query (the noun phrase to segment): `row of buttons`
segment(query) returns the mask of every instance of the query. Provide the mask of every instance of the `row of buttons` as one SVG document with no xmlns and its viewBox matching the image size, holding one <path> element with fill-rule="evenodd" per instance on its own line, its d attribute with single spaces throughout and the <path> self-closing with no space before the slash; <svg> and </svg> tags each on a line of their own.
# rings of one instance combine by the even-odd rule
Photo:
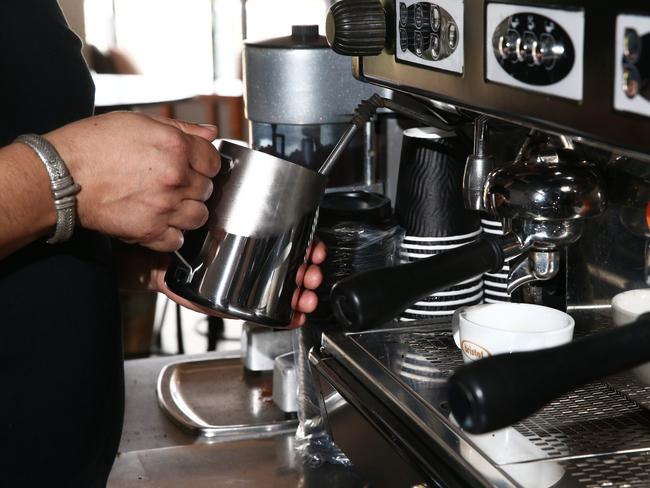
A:
<svg viewBox="0 0 650 488">
<path fill-rule="evenodd" d="M 624 36 L 623 49 L 623 60 L 624 65 L 623 72 L 623 90 L 628 98 L 633 98 L 639 94 L 641 83 L 641 75 L 636 65 L 641 56 L 641 49 L 642 43 L 635 29 L 626 28 Z"/>
<path fill-rule="evenodd" d="M 424 25 L 424 21 L 425 17 L 429 17 L 427 21 L 434 32 L 438 32 L 441 25 L 441 15 L 440 8 L 436 5 L 418 3 L 415 5 L 414 16 L 414 24 L 417 29 L 421 29 Z M 401 2 L 400 7 L 400 27 L 407 27 L 408 17 L 408 10 L 405 4 Z M 428 15 L 425 14 L 428 6 Z"/>
<path fill-rule="evenodd" d="M 410 49 L 417 56 L 437 61 L 450 55 L 457 47 L 459 40 L 459 31 L 457 26 L 450 16 L 437 5 L 424 2 L 420 2 L 408 8 L 405 3 L 400 3 L 399 32 L 400 47 L 403 53 Z"/>
<path fill-rule="evenodd" d="M 528 85 L 547 86 L 553 85 L 568 76 L 571 71 L 575 61 L 575 50 L 571 39 L 558 20 L 537 12 L 519 12 L 500 20 L 492 19 L 492 45 L 494 56 L 501 68 L 509 75 L 515 79 Z M 499 17 L 504 14 L 500 12 Z"/>
<path fill-rule="evenodd" d="M 440 35 L 434 34 L 426 35 L 419 31 L 415 31 L 413 36 L 413 42 L 415 54 L 419 56 L 427 56 L 434 60 L 439 60 L 441 53 L 441 48 Z M 450 24 L 448 31 L 447 42 L 450 49 L 454 50 L 457 45 L 458 38 L 455 24 Z M 408 48 L 408 32 L 404 29 L 400 29 L 400 48 L 405 52 Z"/>
<path fill-rule="evenodd" d="M 521 36 L 516 30 L 510 29 L 506 34 L 499 37 L 498 44 L 498 51 L 502 58 L 509 61 L 526 63 L 530 66 L 543 66 L 550 71 L 554 67 L 556 60 L 564 54 L 564 48 L 561 44 L 557 43 L 554 37 L 548 33 L 541 34 L 539 39 L 535 33 L 528 31 L 524 32 Z"/>
</svg>

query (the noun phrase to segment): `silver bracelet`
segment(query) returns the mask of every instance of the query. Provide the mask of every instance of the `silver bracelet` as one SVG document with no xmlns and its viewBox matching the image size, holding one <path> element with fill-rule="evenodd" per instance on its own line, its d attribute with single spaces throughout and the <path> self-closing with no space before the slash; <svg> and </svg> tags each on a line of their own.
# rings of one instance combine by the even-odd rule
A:
<svg viewBox="0 0 650 488">
<path fill-rule="evenodd" d="M 76 219 L 76 196 L 82 188 L 74 182 L 63 160 L 53 145 L 44 138 L 35 134 L 25 134 L 17 137 L 14 142 L 19 142 L 27 145 L 37 154 L 42 161 L 50 177 L 52 194 L 57 215 L 57 221 L 54 234 L 47 239 L 47 243 L 52 244 L 61 243 L 69 240 L 73 233 Z"/>
</svg>

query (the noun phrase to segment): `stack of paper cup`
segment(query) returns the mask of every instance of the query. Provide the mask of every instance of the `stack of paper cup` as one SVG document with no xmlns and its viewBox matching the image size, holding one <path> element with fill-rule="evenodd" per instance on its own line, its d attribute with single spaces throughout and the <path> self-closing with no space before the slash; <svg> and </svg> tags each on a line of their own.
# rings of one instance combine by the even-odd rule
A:
<svg viewBox="0 0 650 488">
<path fill-rule="evenodd" d="M 515 258 L 510 258 L 497 273 L 486 273 L 483 275 L 484 291 L 484 299 L 485 303 L 490 303 L 511 302 L 511 296 L 507 291 L 507 280 L 510 269 L 510 262 Z M 504 235 L 503 226 L 501 221 L 491 216 L 482 216 L 481 221 L 482 228 L 487 237 L 498 237 Z"/>
<path fill-rule="evenodd" d="M 468 280 L 431 295 L 416 303 L 403 312 L 399 320 L 407 321 L 444 316 L 451 316 L 458 307 L 482 303 L 483 295 L 483 282 L 482 275 L 478 275 Z M 479 229 L 468 234 L 439 237 L 431 237 L 405 236 L 400 249 L 400 256 L 403 262 L 412 262 L 457 248 L 475 241 L 480 237 L 482 231 Z"/>
<path fill-rule="evenodd" d="M 396 200 L 395 211 L 399 225 L 406 231 L 400 250 L 400 257 L 403 262 L 412 262 L 448 251 L 477 240 L 482 232 L 477 213 L 466 210 L 463 203 L 462 184 L 464 165 L 468 152 L 466 141 L 455 134 L 432 128 L 415 128 L 404 131 Z M 458 307 L 480 303 L 483 295 L 482 274 L 471 279 L 431 295 L 409 307 L 401 316 L 400 320 L 409 321 L 444 316 L 451 316 Z"/>
</svg>

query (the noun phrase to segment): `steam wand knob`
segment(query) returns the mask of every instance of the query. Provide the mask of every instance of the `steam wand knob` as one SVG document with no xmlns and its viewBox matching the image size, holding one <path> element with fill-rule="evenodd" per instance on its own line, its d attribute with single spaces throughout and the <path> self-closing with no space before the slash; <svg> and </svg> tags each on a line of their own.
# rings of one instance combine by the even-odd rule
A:
<svg viewBox="0 0 650 488">
<path fill-rule="evenodd" d="M 340 0 L 331 7 L 327 16 L 326 25 L 326 37 L 333 50 L 339 54 L 350 56 L 375 56 L 381 53 L 386 43 L 386 15 L 380 0 Z"/>
</svg>

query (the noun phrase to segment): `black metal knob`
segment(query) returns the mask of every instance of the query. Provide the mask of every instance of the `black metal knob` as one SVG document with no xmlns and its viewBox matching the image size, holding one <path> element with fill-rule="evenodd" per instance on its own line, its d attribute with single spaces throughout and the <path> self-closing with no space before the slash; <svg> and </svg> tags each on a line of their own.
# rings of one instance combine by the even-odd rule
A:
<svg viewBox="0 0 650 488">
<path fill-rule="evenodd" d="M 327 40 L 334 51 L 340 54 L 351 56 L 373 56 L 381 53 L 386 43 L 386 16 L 380 0 L 340 0 L 331 7 L 327 17 L 326 28 Z"/>
</svg>

